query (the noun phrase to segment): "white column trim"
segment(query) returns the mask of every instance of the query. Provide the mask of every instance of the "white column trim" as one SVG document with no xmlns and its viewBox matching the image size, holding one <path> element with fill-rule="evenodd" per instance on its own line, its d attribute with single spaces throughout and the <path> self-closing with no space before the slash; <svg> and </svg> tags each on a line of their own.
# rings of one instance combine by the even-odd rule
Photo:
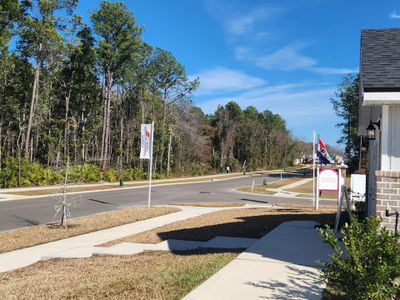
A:
<svg viewBox="0 0 400 300">
<path fill-rule="evenodd" d="M 382 108 L 381 129 L 381 170 L 388 171 L 390 170 L 390 150 L 389 129 L 389 106 L 387 105 L 383 105 Z"/>
</svg>

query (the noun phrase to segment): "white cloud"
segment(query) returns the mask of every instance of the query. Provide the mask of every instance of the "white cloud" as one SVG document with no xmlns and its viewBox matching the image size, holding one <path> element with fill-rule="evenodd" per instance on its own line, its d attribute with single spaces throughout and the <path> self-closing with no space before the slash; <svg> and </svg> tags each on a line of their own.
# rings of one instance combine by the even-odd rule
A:
<svg viewBox="0 0 400 300">
<path fill-rule="evenodd" d="M 399 19 L 400 19 L 400 15 L 395 12 L 397 11 L 393 11 L 390 15 L 390 18 Z"/>
<path fill-rule="evenodd" d="M 300 69 L 304 69 L 316 65 L 317 62 L 313 58 L 303 55 L 298 52 L 298 47 L 289 45 L 269 54 L 260 56 L 256 60 L 256 65 L 262 68 L 267 69 L 277 69 L 286 71 L 290 71 Z"/>
<path fill-rule="evenodd" d="M 254 24 L 258 21 L 262 20 L 267 17 L 271 13 L 264 8 L 258 8 L 253 10 L 246 14 L 241 15 L 225 21 L 225 27 L 228 33 L 236 35 L 241 35 L 247 33 L 252 29 Z"/>
<path fill-rule="evenodd" d="M 200 77 L 200 88 L 196 91 L 196 95 L 201 95 L 218 94 L 230 92 L 235 91 L 242 91 L 254 88 L 259 87 L 265 84 L 264 80 L 247 74 L 241 71 L 218 66 L 212 68 L 191 76 L 189 77 L 192 78 Z"/>
<path fill-rule="evenodd" d="M 248 3 L 242 1 L 240 4 L 227 0 L 204 0 L 206 7 L 213 18 L 219 22 L 224 30 L 226 37 L 229 41 L 235 40 L 237 38 L 253 40 L 253 38 L 257 39 L 264 38 L 272 33 L 262 32 L 260 37 L 259 27 L 263 26 L 264 30 L 271 20 L 282 14 L 286 9 L 286 8 L 273 4 L 265 4 L 249 9 Z"/>
<path fill-rule="evenodd" d="M 240 105 L 243 109 L 249 106 L 254 106 L 260 111 L 268 109 L 274 113 L 278 113 L 287 121 L 288 127 L 297 136 L 304 136 L 307 132 L 311 135 L 313 130 L 317 130 L 321 135 L 325 137 L 329 143 L 334 144 L 337 137 L 337 129 L 335 125 L 338 121 L 329 99 L 334 96 L 337 87 L 318 83 L 314 84 L 310 83 L 292 83 L 290 84 L 283 84 L 258 88 L 239 94 L 234 97 L 220 97 L 201 102 L 195 103 L 206 113 L 213 113 L 217 109 L 218 105 L 224 105 L 230 101 L 234 101 Z"/>
<path fill-rule="evenodd" d="M 327 75 L 338 74 L 346 74 L 359 72 L 357 69 L 326 67 L 320 67 L 315 59 L 309 56 L 304 55 L 300 53 L 300 49 L 305 47 L 302 45 L 289 45 L 267 54 L 260 54 L 253 50 L 245 47 L 236 47 L 234 50 L 235 59 L 251 61 L 257 66 L 264 69 L 271 70 L 291 71 L 298 70 L 304 70 L 319 74 Z"/>
<path fill-rule="evenodd" d="M 234 97 L 221 97 L 197 103 L 206 113 L 210 113 L 214 112 L 218 105 L 223 105 L 231 101 L 235 101 L 243 108 L 251 105 L 256 107 L 261 111 L 267 109 L 279 114 L 288 119 L 291 125 L 298 122 L 312 122 L 313 117 L 330 116 L 335 115 L 329 102 L 329 100 L 334 94 L 336 87 L 318 85 L 314 86 L 302 83 L 296 84 L 284 84 L 259 88 L 239 94 Z M 308 117 L 306 120 L 298 117 Z"/>
<path fill-rule="evenodd" d="M 356 73 L 360 70 L 356 69 L 340 68 L 339 68 L 319 67 L 313 67 L 309 69 L 312 71 L 316 73 L 327 75 L 336 74 L 343 74 Z"/>
</svg>

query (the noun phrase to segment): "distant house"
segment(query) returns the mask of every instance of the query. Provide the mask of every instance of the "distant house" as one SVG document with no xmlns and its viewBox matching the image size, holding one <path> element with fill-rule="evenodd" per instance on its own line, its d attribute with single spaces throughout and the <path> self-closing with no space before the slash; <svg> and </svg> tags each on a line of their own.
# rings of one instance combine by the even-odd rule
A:
<svg viewBox="0 0 400 300">
<path fill-rule="evenodd" d="M 385 212 L 387 205 L 392 212 L 400 210 L 400 27 L 395 29 L 363 30 L 361 36 L 360 86 L 359 115 L 359 126 L 358 131 L 359 135 L 368 136 L 369 141 L 368 152 L 368 165 L 367 196 L 368 214 L 381 216 L 386 227 L 394 229 L 395 217 L 386 217 Z"/>
</svg>

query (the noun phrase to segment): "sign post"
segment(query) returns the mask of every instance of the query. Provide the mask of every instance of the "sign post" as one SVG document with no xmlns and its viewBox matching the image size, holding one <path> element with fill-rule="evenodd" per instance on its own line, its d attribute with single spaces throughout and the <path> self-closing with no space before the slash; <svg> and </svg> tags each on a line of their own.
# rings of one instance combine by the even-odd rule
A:
<svg viewBox="0 0 400 300">
<path fill-rule="evenodd" d="M 316 168 L 315 161 L 316 152 L 315 150 L 315 146 L 316 140 L 315 142 L 316 134 L 314 129 L 313 134 L 313 148 L 312 152 L 313 158 L 313 206 L 315 209 L 316 205 L 316 194 L 315 177 L 315 166 Z"/>
<path fill-rule="evenodd" d="M 150 124 L 141 124 L 141 144 L 140 159 L 148 159 L 149 161 L 149 171 L 148 169 L 149 176 L 149 180 L 148 201 L 148 207 L 152 206 L 151 205 L 151 186 L 152 182 L 153 154 L 153 148 L 154 126 L 154 121 Z"/>
</svg>

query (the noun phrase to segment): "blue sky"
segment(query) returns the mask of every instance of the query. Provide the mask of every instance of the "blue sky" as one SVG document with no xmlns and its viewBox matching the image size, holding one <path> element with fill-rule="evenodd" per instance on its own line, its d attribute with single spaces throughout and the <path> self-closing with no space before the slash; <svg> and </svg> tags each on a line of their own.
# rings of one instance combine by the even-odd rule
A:
<svg viewBox="0 0 400 300">
<path fill-rule="evenodd" d="M 194 102 L 207 113 L 212 113 L 219 104 L 223 105 L 232 100 L 238 102 L 242 108 L 252 105 L 261 111 L 268 109 L 283 116 L 287 121 L 288 127 L 296 137 L 311 140 L 314 128 L 327 143 L 334 145 L 340 135 L 340 130 L 334 126 L 339 120 L 335 115 L 329 100 L 334 97 L 337 85 L 346 74 L 359 71 L 360 29 L 400 27 L 400 2 L 392 0 L 381 1 L 365 0 L 308 0 L 304 1 L 294 0 L 267 1 L 257 0 L 248 1 L 230 0 L 138 0 L 136 1 L 124 1 L 136 17 L 136 21 L 145 28 L 143 39 L 152 45 L 171 51 L 186 68 L 187 74 L 191 77 L 200 77 L 201 86 L 194 96 Z M 97 8 L 100 1 L 85 1 L 81 0 L 77 10 L 89 23 L 89 11 Z"/>
</svg>

